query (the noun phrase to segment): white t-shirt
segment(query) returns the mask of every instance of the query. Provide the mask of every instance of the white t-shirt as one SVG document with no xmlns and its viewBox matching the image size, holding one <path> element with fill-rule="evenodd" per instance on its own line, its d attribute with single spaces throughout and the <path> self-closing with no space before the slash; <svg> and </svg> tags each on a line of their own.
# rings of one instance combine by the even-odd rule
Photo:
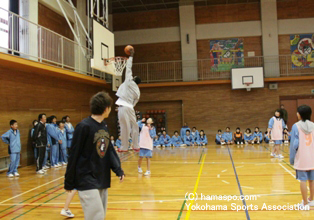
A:
<svg viewBox="0 0 314 220">
<path fill-rule="evenodd" d="M 115 104 L 119 106 L 123 106 L 128 107 L 133 109 L 133 105 L 132 105 L 120 98 L 116 101 L 116 103 Z"/>
</svg>

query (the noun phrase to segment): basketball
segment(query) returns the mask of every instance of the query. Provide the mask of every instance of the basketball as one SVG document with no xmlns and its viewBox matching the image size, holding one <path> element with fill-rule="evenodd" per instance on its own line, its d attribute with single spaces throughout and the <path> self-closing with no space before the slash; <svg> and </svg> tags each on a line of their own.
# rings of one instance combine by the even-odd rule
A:
<svg viewBox="0 0 314 220">
<path fill-rule="evenodd" d="M 133 50 L 131 49 L 135 50 L 134 49 L 133 46 L 129 45 L 127 45 L 124 50 L 127 55 L 131 55 L 130 50 Z"/>
</svg>

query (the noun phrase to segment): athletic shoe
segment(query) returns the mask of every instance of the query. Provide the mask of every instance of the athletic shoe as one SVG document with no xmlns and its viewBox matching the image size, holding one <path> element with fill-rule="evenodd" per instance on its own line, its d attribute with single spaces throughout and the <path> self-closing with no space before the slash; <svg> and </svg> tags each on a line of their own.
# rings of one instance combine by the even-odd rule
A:
<svg viewBox="0 0 314 220">
<path fill-rule="evenodd" d="M 7 174 L 7 177 L 11 178 L 15 176 L 14 175 L 10 173 L 11 174 Z"/>
<path fill-rule="evenodd" d="M 243 145 L 243 142 L 241 142 L 241 145 Z"/>
<path fill-rule="evenodd" d="M 20 176 L 18 172 L 15 172 L 14 175 L 15 176 L 17 177 Z"/>
<path fill-rule="evenodd" d="M 284 158 L 284 156 L 280 154 L 277 156 L 277 158 L 282 159 Z"/>
<path fill-rule="evenodd" d="M 135 148 L 132 149 L 136 152 L 139 152 L 140 150 L 140 148 L 135 149 Z"/>
<path fill-rule="evenodd" d="M 150 171 L 146 171 L 144 174 L 144 176 L 148 176 L 152 173 Z"/>
<path fill-rule="evenodd" d="M 68 210 L 62 209 L 60 214 L 67 217 L 72 218 L 74 217 L 74 213 L 73 215 L 69 209 Z"/>
<path fill-rule="evenodd" d="M 46 166 L 43 167 L 44 170 L 45 168 L 45 170 L 50 168 L 50 167 L 46 165 Z"/>
<path fill-rule="evenodd" d="M 258 142 L 257 140 L 257 144 L 260 144 L 259 140 Z"/>
<path fill-rule="evenodd" d="M 272 157 L 276 157 L 276 154 L 272 153 L 269 155 Z"/>
<path fill-rule="evenodd" d="M 62 165 L 65 166 L 68 164 L 64 162 L 63 161 Z"/>
<path fill-rule="evenodd" d="M 36 172 L 38 173 L 36 174 L 44 174 L 46 173 L 42 170 L 40 170 Z"/>
<path fill-rule="evenodd" d="M 237 146 L 238 145 L 241 143 L 237 142 Z"/>
<path fill-rule="evenodd" d="M 141 173 L 142 175 L 143 172 L 141 167 L 138 167 L 138 173 Z"/>
<path fill-rule="evenodd" d="M 312 201 L 308 200 L 308 204 L 311 208 L 312 207 L 314 206 L 314 201 Z"/>
<path fill-rule="evenodd" d="M 128 150 L 121 150 L 119 147 L 118 152 L 120 153 L 124 152 L 128 152 Z"/>
</svg>

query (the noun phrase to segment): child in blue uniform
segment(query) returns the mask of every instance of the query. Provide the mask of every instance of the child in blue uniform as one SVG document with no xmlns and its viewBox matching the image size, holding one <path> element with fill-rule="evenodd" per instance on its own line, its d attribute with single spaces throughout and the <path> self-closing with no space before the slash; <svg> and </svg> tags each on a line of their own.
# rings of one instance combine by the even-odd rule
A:
<svg viewBox="0 0 314 220">
<path fill-rule="evenodd" d="M 189 130 L 189 131 L 192 130 L 188 127 L 187 123 L 184 123 L 184 126 L 181 128 L 180 135 L 182 139 L 183 142 L 184 140 L 184 136 L 186 135 L 186 131 Z"/>
<path fill-rule="evenodd" d="M 182 144 L 182 140 L 180 136 L 179 135 L 178 131 L 175 131 L 173 136 L 172 137 L 171 141 L 171 145 L 175 147 L 180 147 Z"/>
<path fill-rule="evenodd" d="M 191 133 L 192 137 L 195 142 L 197 142 L 199 135 L 199 131 L 195 128 L 197 127 L 193 127 Z"/>
<path fill-rule="evenodd" d="M 61 121 L 57 123 L 59 127 L 58 130 L 59 139 L 63 142 L 60 145 L 59 143 L 60 148 L 60 152 L 61 158 L 60 163 L 61 161 L 62 165 L 67 165 L 67 157 L 68 159 L 67 150 L 67 133 L 65 127 L 65 123 L 62 121 Z"/>
<path fill-rule="evenodd" d="M 190 134 L 190 130 L 188 130 L 187 129 L 186 134 L 184 137 L 184 142 L 183 142 L 185 146 L 194 146 L 195 141 L 194 141 L 192 136 Z"/>
<path fill-rule="evenodd" d="M 169 135 L 168 136 L 165 130 L 163 130 L 162 135 L 160 137 L 159 142 L 160 140 L 160 145 L 163 147 L 170 147 L 171 145 L 171 139 Z"/>
<path fill-rule="evenodd" d="M 249 128 L 247 128 L 244 134 L 244 138 L 245 144 L 252 144 L 253 142 L 253 136 L 251 132 L 251 129 Z"/>
<path fill-rule="evenodd" d="M 256 126 L 255 131 L 253 135 L 253 144 L 255 143 L 259 144 L 263 142 L 263 135 L 261 131 L 260 131 L 258 126 L 257 128 Z"/>
<path fill-rule="evenodd" d="M 115 144 L 117 148 L 116 150 L 120 149 L 121 145 L 121 136 L 119 136 L 115 143 Z"/>
<path fill-rule="evenodd" d="M 161 147 L 160 143 L 159 138 L 158 136 L 155 136 L 153 140 L 153 147 L 160 148 Z"/>
<path fill-rule="evenodd" d="M 199 135 L 197 141 L 198 146 L 204 146 L 208 144 L 207 138 L 205 132 L 204 134 L 204 130 L 201 130 Z"/>
<path fill-rule="evenodd" d="M 17 171 L 20 160 L 21 144 L 20 137 L 20 133 L 18 129 L 18 124 L 16 120 L 12 120 L 11 119 L 10 124 L 11 129 L 2 135 L 1 138 L 3 142 L 9 145 L 8 148 L 8 154 L 9 152 L 11 162 L 8 169 L 7 176 L 10 177 L 19 176 L 19 175 L 18 171 Z"/>
<path fill-rule="evenodd" d="M 223 135 L 223 138 L 227 145 L 228 144 L 233 144 L 233 136 L 231 131 L 230 133 L 230 127 L 227 127 L 226 130 Z"/>
<path fill-rule="evenodd" d="M 217 134 L 216 135 L 216 139 L 215 140 L 216 144 L 221 145 L 219 144 L 224 145 L 225 143 L 225 139 L 224 141 L 223 135 L 221 129 L 219 129 Z"/>
<path fill-rule="evenodd" d="M 287 128 L 285 128 L 284 131 L 283 135 L 284 139 L 284 143 L 287 144 L 289 143 L 291 138 L 291 134 L 289 132 Z"/>
</svg>

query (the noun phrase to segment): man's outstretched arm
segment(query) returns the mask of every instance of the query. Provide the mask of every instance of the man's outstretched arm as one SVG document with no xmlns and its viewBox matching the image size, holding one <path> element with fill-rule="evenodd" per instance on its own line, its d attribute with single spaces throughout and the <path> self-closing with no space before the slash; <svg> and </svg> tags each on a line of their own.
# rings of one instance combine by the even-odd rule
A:
<svg viewBox="0 0 314 220">
<path fill-rule="evenodd" d="M 131 49 L 130 52 L 131 54 L 128 60 L 127 59 L 126 70 L 125 80 L 131 80 L 133 79 L 132 72 L 133 57 L 134 53 L 134 49 Z"/>
</svg>

